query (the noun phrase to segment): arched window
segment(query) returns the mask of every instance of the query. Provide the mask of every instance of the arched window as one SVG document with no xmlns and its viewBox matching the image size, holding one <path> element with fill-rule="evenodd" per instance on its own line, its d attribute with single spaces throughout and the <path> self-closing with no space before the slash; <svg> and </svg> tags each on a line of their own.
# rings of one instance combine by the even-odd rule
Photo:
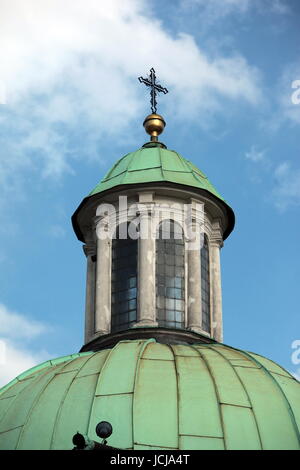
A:
<svg viewBox="0 0 300 470">
<path fill-rule="evenodd" d="M 137 321 L 137 240 L 131 239 L 126 231 L 128 225 L 126 224 L 125 233 L 127 233 L 127 238 L 123 239 L 118 237 L 121 231 L 119 226 L 116 235 L 112 242 L 112 262 L 111 285 L 111 331 L 113 332 L 128 328 Z"/>
<path fill-rule="evenodd" d="M 202 307 L 202 327 L 204 331 L 209 332 L 211 327 L 210 322 L 210 276 L 209 255 L 208 240 L 206 235 L 204 235 L 203 243 L 201 249 L 201 285 Z"/>
<path fill-rule="evenodd" d="M 184 247 L 183 232 L 180 225 L 171 220 L 165 220 L 159 225 L 158 237 L 156 241 L 156 303 L 157 319 L 159 326 L 174 328 L 184 328 L 184 309 L 185 289 L 184 282 L 185 278 L 184 273 Z"/>
</svg>

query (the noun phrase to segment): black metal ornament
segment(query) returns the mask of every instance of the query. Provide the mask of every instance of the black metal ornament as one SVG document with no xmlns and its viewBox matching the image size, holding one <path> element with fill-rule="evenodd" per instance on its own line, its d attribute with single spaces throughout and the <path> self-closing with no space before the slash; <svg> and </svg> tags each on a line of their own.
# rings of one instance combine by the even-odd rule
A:
<svg viewBox="0 0 300 470">
<path fill-rule="evenodd" d="M 159 91 L 165 94 L 168 93 L 168 90 L 160 85 L 160 84 L 156 82 L 156 78 L 155 71 L 152 67 L 150 70 L 150 74 L 148 78 L 138 77 L 139 83 L 143 83 L 147 86 L 151 87 L 151 91 L 150 93 L 151 97 L 151 101 L 150 99 L 152 113 L 156 114 L 157 112 L 157 104 L 156 95 Z"/>
</svg>

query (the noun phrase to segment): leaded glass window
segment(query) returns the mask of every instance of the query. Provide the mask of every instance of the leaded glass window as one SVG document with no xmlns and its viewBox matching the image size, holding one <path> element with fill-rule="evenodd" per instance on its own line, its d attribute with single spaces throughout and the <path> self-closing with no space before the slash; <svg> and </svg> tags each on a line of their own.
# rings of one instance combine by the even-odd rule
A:
<svg viewBox="0 0 300 470">
<path fill-rule="evenodd" d="M 210 276 L 209 255 L 208 240 L 205 234 L 203 242 L 201 249 L 201 284 L 202 306 L 202 326 L 203 330 L 210 333 Z"/>
<path fill-rule="evenodd" d="M 117 230 L 116 237 L 112 241 L 112 251 L 111 296 L 111 331 L 113 332 L 129 328 L 137 319 L 137 240 L 130 239 L 127 232 L 127 239 L 119 239 L 119 230 Z"/>
<path fill-rule="evenodd" d="M 171 220 L 166 220 L 160 223 L 158 237 L 156 241 L 156 303 L 157 319 L 159 326 L 174 328 L 184 328 L 184 323 L 185 286 L 184 283 L 185 279 L 184 270 L 184 247 L 183 232 L 180 225 Z"/>
</svg>

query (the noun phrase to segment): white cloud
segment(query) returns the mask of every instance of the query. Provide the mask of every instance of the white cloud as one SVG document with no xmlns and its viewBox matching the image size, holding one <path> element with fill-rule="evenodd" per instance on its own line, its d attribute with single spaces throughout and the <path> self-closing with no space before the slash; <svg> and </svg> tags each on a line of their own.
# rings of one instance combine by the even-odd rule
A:
<svg viewBox="0 0 300 470">
<path fill-rule="evenodd" d="M 9 310 L 4 304 L 0 304 L 0 335 L 5 336 L 11 338 L 21 338 L 30 339 L 35 337 L 47 331 L 47 326 L 39 322 L 29 319 L 23 315 Z"/>
<path fill-rule="evenodd" d="M 292 206 L 296 206 L 300 205 L 300 169 L 292 168 L 290 161 L 285 161 L 276 167 L 274 171 L 274 177 L 275 181 L 274 188 L 272 194 L 276 206 L 281 212 Z"/>
<path fill-rule="evenodd" d="M 253 145 L 252 144 L 250 151 L 245 153 L 245 158 L 254 162 L 261 162 L 265 161 L 266 158 L 265 153 L 266 155 L 266 150 L 262 150 L 262 151 L 257 150 L 255 146 Z"/>
<path fill-rule="evenodd" d="M 245 159 L 251 162 L 251 167 L 248 168 L 249 173 L 250 181 L 254 183 L 262 183 L 265 176 L 265 172 L 268 171 L 268 175 L 273 167 L 272 162 L 267 155 L 267 149 L 259 150 L 256 145 L 252 145 L 249 151 L 245 153 Z"/>
<path fill-rule="evenodd" d="M 267 199 L 272 202 L 279 211 L 279 212 L 283 212 L 289 208 L 300 205 L 300 168 L 293 168 L 290 161 L 283 161 L 279 164 L 276 165 L 266 156 L 267 150 L 259 150 L 252 144 L 250 151 L 245 153 L 245 158 L 250 161 L 259 165 L 260 174 L 251 175 L 251 180 L 256 183 L 258 182 L 262 182 L 261 173 L 271 175 L 273 179 L 272 188 Z"/>
<path fill-rule="evenodd" d="M 51 236 L 54 238 L 60 239 L 65 237 L 66 233 L 65 229 L 61 226 L 56 224 L 57 225 L 54 225 L 50 226 L 49 232 L 50 236 Z"/>
<path fill-rule="evenodd" d="M 0 81 L 0 105 L 4 105 L 6 102 L 6 90 L 3 82 Z"/>
<path fill-rule="evenodd" d="M 34 351 L 32 347 L 30 348 L 27 343 L 33 340 L 38 336 L 44 333 L 49 332 L 50 328 L 46 325 L 28 318 L 23 315 L 10 310 L 4 305 L 0 303 L 0 386 L 5 384 L 14 378 L 19 374 L 32 367 L 50 358 L 50 355 L 44 350 L 38 351 Z M 27 346 L 23 345 L 26 341 Z"/>
<path fill-rule="evenodd" d="M 182 7 L 186 9 L 191 7 L 196 6 L 200 7 L 204 9 L 204 13 L 206 17 L 210 17 L 211 20 L 218 19 L 233 13 L 243 13 L 247 12 L 252 3 L 253 5 L 253 0 L 250 3 L 250 0 L 188 0 L 181 0 Z"/>
<path fill-rule="evenodd" d="M 84 2 L 45 0 L 41 3 L 37 0 L 27 0 L 25 10 L 23 0 L 2 0 L 1 22 L 3 27 L 1 37 L 6 46 L 1 51 L 2 66 L 1 79 L 7 84 L 7 95 L 13 103 L 25 97 L 29 92 L 50 94 L 56 87 L 56 94 L 52 99 L 51 104 L 44 111 L 49 119 L 71 120 L 76 118 L 72 111 L 89 110 L 95 113 L 98 120 L 104 112 L 121 114 L 125 109 L 129 118 L 133 116 L 139 107 L 138 96 L 142 94 L 136 82 L 137 76 L 148 71 L 150 56 L 159 67 L 159 72 L 169 85 L 182 83 L 182 74 L 186 69 L 190 85 L 195 89 L 210 85 L 213 89 L 216 82 L 223 80 L 222 92 L 231 96 L 244 98 L 251 101 L 257 98 L 256 76 L 246 62 L 239 57 L 219 60 L 212 62 L 201 52 L 191 36 L 183 35 L 173 38 L 163 30 L 161 23 L 154 19 L 146 16 L 147 8 L 146 3 L 142 14 L 143 2 L 132 0 L 112 0 L 109 4 L 90 0 Z M 73 103 L 68 94 L 59 94 L 57 88 L 63 86 L 76 90 L 79 94 L 77 103 Z M 238 67 L 237 71 L 232 67 L 236 62 Z M 231 93 L 233 85 L 236 93 Z M 176 93 L 184 95 L 184 90 Z M 241 80 L 236 79 L 242 73 Z"/>
<path fill-rule="evenodd" d="M 186 4 L 187 6 L 196 5 L 203 7 L 212 12 L 214 12 L 216 17 L 221 17 L 229 15 L 233 13 L 247 13 L 251 9 L 255 9 L 262 13 L 267 10 L 272 13 L 282 14 L 286 14 L 290 12 L 290 8 L 285 0 L 216 0 L 182 0 L 182 4 Z"/>
<path fill-rule="evenodd" d="M 22 187 L 22 174 L 37 171 L 44 177 L 58 177 L 72 170 L 72 158 L 103 158 L 98 149 L 100 139 L 128 139 L 128 135 L 134 136 L 138 125 L 137 116 L 149 112 L 148 91 L 138 84 L 137 77 L 146 74 L 151 66 L 157 69 L 161 82 L 169 88 L 171 94 L 164 97 L 164 107 L 178 119 L 197 116 L 198 125 L 205 125 L 209 113 L 225 112 L 223 101 L 224 97 L 237 102 L 242 100 L 255 106 L 262 99 L 259 73 L 241 55 L 210 57 L 199 47 L 191 35 L 183 34 L 174 37 L 166 31 L 158 20 L 149 16 L 147 2 L 132 0 L 101 2 L 94 0 L 81 1 L 37 0 L 2 0 L 0 24 L 0 80 L 6 90 L 6 104 L 0 107 L 0 140 L 2 133 L 0 179 L 2 192 L 11 193 Z"/>
<path fill-rule="evenodd" d="M 181 7 L 186 10 L 191 8 L 198 7 L 202 8 L 202 14 L 205 18 L 205 22 L 212 22 L 223 19 L 224 17 L 235 14 L 238 15 L 243 15 L 247 13 L 251 10 L 257 11 L 258 13 L 265 14 L 265 12 L 283 15 L 290 13 L 290 8 L 285 0 L 181 0 Z"/>
<path fill-rule="evenodd" d="M 270 3 L 271 12 L 272 10 L 274 13 L 283 14 L 287 14 L 291 12 L 290 5 L 289 7 L 288 3 L 282 0 L 272 0 L 272 3 Z"/>
<path fill-rule="evenodd" d="M 34 366 L 43 362 L 50 359 L 50 355 L 45 351 L 40 351 L 36 353 L 28 350 L 28 349 L 19 347 L 9 340 L 0 338 L 0 387 L 5 385 L 12 380 L 18 375 Z"/>
</svg>

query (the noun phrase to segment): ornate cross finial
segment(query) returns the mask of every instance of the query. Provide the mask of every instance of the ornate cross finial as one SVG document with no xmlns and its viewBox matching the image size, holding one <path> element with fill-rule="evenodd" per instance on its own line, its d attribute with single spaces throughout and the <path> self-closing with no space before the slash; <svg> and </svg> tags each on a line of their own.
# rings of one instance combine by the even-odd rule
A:
<svg viewBox="0 0 300 470">
<path fill-rule="evenodd" d="M 156 114 L 157 112 L 157 108 L 156 93 L 159 92 L 163 92 L 164 94 L 168 93 L 168 90 L 156 82 L 156 78 L 155 71 L 152 67 L 150 70 L 150 74 L 148 78 L 139 77 L 138 80 L 142 83 L 143 83 L 147 86 L 151 87 L 151 93 L 150 91 L 151 97 L 151 101 L 150 99 L 152 113 Z"/>
</svg>

